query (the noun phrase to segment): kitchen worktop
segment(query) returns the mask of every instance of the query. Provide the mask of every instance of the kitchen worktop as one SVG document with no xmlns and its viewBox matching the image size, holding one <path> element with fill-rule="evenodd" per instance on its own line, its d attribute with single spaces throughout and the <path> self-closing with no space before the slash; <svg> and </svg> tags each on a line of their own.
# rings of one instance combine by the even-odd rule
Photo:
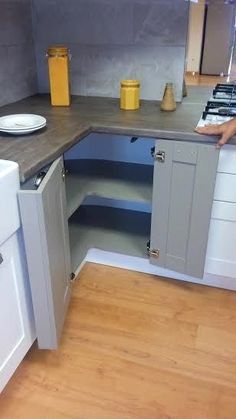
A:
<svg viewBox="0 0 236 419">
<path fill-rule="evenodd" d="M 209 97 L 212 89 L 208 87 L 188 87 L 188 97 L 184 99 L 175 112 L 167 113 L 160 111 L 159 103 L 155 101 L 143 101 L 141 107 L 138 111 L 121 111 L 119 107 L 119 99 L 96 97 L 73 97 L 71 107 L 51 107 L 49 95 L 37 95 L 0 108 L 0 116 L 16 113 L 31 113 L 43 115 L 47 120 L 47 127 L 31 135 L 17 137 L 2 133 L 0 135 L 0 159 L 14 160 L 19 164 L 21 181 L 23 182 L 47 164 L 62 154 L 77 142 L 93 132 L 157 138 L 214 143 L 217 141 L 217 137 L 201 136 L 193 131 L 201 115 L 204 105 Z M 236 144 L 236 138 L 231 140 L 231 144 Z"/>
</svg>

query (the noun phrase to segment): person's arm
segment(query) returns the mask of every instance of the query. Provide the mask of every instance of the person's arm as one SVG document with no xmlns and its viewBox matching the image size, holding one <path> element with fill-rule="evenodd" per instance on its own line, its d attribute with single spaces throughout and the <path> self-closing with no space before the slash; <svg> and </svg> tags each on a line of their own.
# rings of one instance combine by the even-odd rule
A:
<svg viewBox="0 0 236 419">
<path fill-rule="evenodd" d="M 217 143 L 217 147 L 219 148 L 229 141 L 235 134 L 236 136 L 236 118 L 233 119 L 220 125 L 210 125 L 203 127 L 196 128 L 195 131 L 199 133 L 199 134 L 214 135 L 220 135 L 221 137 Z"/>
</svg>

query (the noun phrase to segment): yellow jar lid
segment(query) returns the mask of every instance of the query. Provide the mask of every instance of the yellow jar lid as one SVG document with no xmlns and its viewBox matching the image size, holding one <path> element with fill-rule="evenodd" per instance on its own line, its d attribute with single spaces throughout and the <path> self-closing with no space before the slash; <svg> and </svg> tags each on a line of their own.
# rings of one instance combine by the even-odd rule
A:
<svg viewBox="0 0 236 419">
<path fill-rule="evenodd" d="M 50 46 L 47 51 L 47 54 L 52 57 L 55 56 L 64 56 L 68 55 L 69 51 L 68 47 L 64 46 L 58 45 L 56 46 Z"/>
<path fill-rule="evenodd" d="M 121 87 L 140 87 L 140 81 L 138 80 L 122 80 L 121 83 Z"/>
</svg>

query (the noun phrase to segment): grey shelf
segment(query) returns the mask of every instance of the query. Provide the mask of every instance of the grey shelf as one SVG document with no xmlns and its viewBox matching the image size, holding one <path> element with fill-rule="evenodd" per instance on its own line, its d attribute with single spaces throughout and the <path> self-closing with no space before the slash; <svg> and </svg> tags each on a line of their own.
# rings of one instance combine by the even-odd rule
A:
<svg viewBox="0 0 236 419">
<path fill-rule="evenodd" d="M 108 207 L 92 206 L 81 206 L 69 220 L 70 246 L 71 252 L 72 268 L 74 272 L 81 263 L 86 255 L 87 251 L 91 248 L 97 248 L 103 250 L 134 256 L 143 257 L 147 257 L 146 246 L 150 238 L 151 213 L 147 213 Z"/>
<path fill-rule="evenodd" d="M 68 218 L 75 212 L 87 196 L 93 195 L 106 198 L 129 201 L 146 203 L 151 204 L 152 200 L 153 166 L 149 165 L 138 164 L 98 160 L 82 159 L 80 160 L 69 160 L 65 161 L 65 165 L 68 172 L 66 178 L 66 185 L 68 208 Z"/>
</svg>

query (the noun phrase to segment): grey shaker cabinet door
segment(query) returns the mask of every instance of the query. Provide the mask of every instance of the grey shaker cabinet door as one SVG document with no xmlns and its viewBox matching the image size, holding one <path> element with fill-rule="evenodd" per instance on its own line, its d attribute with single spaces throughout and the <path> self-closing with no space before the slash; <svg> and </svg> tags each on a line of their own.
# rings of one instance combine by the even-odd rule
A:
<svg viewBox="0 0 236 419">
<path fill-rule="evenodd" d="M 63 171 L 63 160 L 62 158 L 55 161 L 51 166 L 39 187 L 37 190 L 21 190 L 19 193 L 19 201 L 26 251 L 29 274 L 31 287 L 38 344 L 39 348 L 44 349 L 57 349 L 59 344 L 60 337 L 70 297 L 70 275 L 71 269 L 70 264 L 69 235 L 67 219 L 66 204 L 65 185 Z"/>
<path fill-rule="evenodd" d="M 203 277 L 210 219 L 214 193 L 215 181 L 219 155 L 219 151 L 212 145 L 160 140 L 156 142 L 155 152 L 161 151 L 165 153 L 164 162 L 155 160 L 154 173 L 153 202 L 150 249 L 159 250 L 159 257 L 150 256 L 150 262 L 162 267 L 199 278 Z"/>
</svg>

